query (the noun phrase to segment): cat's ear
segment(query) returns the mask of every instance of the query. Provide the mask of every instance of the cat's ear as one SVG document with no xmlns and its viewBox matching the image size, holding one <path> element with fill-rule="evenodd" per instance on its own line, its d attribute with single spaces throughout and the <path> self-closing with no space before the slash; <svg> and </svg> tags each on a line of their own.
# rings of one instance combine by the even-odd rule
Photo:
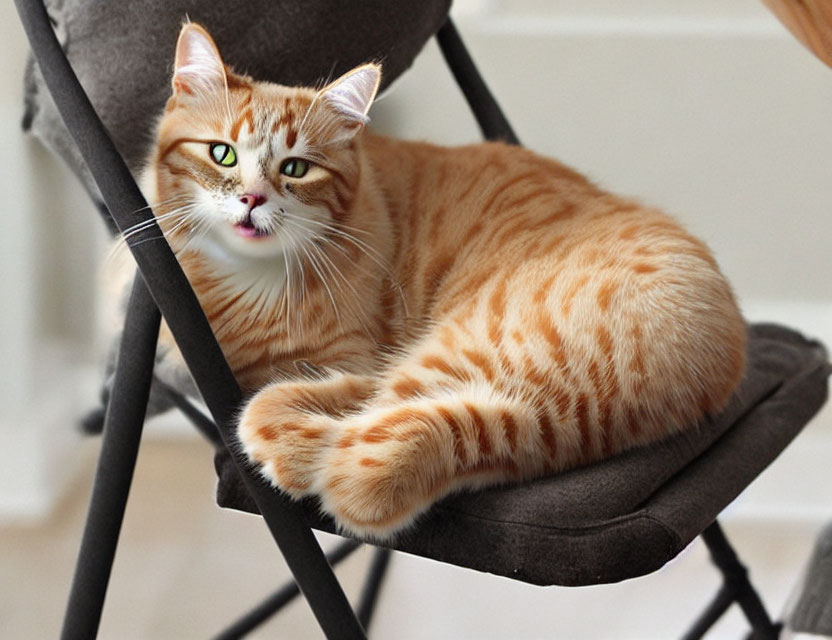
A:
<svg viewBox="0 0 832 640">
<path fill-rule="evenodd" d="M 215 43 L 207 31 L 199 25 L 194 23 L 186 23 L 181 29 L 177 43 L 172 84 L 174 93 L 185 93 L 191 95 L 196 95 L 207 92 L 213 94 L 224 89 L 227 82 L 225 67 Z"/>
<path fill-rule="evenodd" d="M 367 114 L 377 93 L 381 78 L 381 68 L 378 64 L 371 63 L 360 66 L 350 71 L 319 91 L 316 100 L 321 101 L 329 105 L 350 121 L 363 125 L 369 121 Z"/>
</svg>

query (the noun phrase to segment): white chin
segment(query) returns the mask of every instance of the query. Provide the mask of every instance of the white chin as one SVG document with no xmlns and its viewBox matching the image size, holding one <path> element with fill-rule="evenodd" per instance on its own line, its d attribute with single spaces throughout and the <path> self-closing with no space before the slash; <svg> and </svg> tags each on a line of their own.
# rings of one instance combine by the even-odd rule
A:
<svg viewBox="0 0 832 640">
<path fill-rule="evenodd" d="M 241 235 L 231 226 L 224 225 L 216 230 L 217 241 L 226 252 L 240 257 L 262 259 L 275 258 L 281 256 L 284 251 L 284 244 L 279 235 L 245 237 Z"/>
</svg>

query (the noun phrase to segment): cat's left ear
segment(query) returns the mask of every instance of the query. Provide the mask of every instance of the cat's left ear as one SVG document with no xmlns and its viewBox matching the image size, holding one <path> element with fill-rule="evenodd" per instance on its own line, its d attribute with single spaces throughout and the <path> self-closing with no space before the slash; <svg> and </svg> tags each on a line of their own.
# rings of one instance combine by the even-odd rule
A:
<svg viewBox="0 0 832 640">
<path fill-rule="evenodd" d="M 173 77 L 172 82 L 174 93 L 194 95 L 205 93 L 212 95 L 225 89 L 227 81 L 225 67 L 216 45 L 206 29 L 195 23 L 186 23 L 181 29 L 177 43 Z"/>
<path fill-rule="evenodd" d="M 370 63 L 358 67 L 350 71 L 319 91 L 315 101 L 321 101 L 329 105 L 348 120 L 360 125 L 366 124 L 369 120 L 367 114 L 377 93 L 381 78 L 381 68 L 378 64 Z"/>
</svg>

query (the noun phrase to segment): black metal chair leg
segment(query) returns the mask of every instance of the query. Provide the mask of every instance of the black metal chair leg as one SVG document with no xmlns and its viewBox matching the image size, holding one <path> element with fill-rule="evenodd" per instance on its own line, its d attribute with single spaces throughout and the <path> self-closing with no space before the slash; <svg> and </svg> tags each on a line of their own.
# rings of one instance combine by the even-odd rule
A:
<svg viewBox="0 0 832 640">
<path fill-rule="evenodd" d="M 719 590 L 713 599 L 682 638 L 682 640 L 700 640 L 707 632 L 721 617 L 734 602 L 734 595 L 731 589 L 724 584 Z"/>
<path fill-rule="evenodd" d="M 369 629 L 373 613 L 374 613 L 383 580 L 387 570 L 392 552 L 388 549 L 384 548 L 377 548 L 374 553 L 373 559 L 367 576 L 363 588 L 357 611 L 358 618 L 365 631 Z"/>
<path fill-rule="evenodd" d="M 216 636 L 213 640 L 239 640 L 277 613 L 300 593 L 296 583 L 292 581 L 283 585 L 242 617 Z M 362 590 L 357 611 L 358 620 L 366 631 L 369 627 L 384 577 L 389 564 L 391 553 L 390 549 L 376 548 Z M 328 562 L 334 567 L 360 547 L 362 543 L 347 539 L 326 555 Z"/>
<path fill-rule="evenodd" d="M 171 402 L 214 447 L 219 448 L 223 446 L 223 442 L 218 428 L 215 423 L 198 408 L 188 398 L 157 378 L 155 378 L 154 383 L 158 389 L 168 397 Z"/>
<path fill-rule="evenodd" d="M 134 282 L 118 357 L 115 379 L 106 415 L 101 448 L 85 527 L 62 629 L 62 639 L 88 639 L 96 636 L 136 461 L 149 393 L 160 322 L 160 314 L 141 278 L 137 277 Z"/>
<path fill-rule="evenodd" d="M 298 596 L 300 591 L 295 581 L 289 581 L 216 636 L 213 640 L 239 640 L 265 622 Z M 335 566 L 363 545 L 359 541 L 347 540 L 341 543 L 334 549 L 326 555 L 327 560 L 331 566 Z"/>
<path fill-rule="evenodd" d="M 750 582 L 747 569 L 740 561 L 717 521 L 715 521 L 701 534 L 708 547 L 713 561 L 723 574 L 727 586 L 733 589 L 735 600 L 740 606 L 753 629 L 753 639 L 758 640 L 776 640 L 779 634 L 779 626 L 772 621 L 765 608 L 759 595 Z"/>
<path fill-rule="evenodd" d="M 476 67 L 452 21 L 448 18 L 436 35 L 437 40 L 443 55 L 476 118 L 485 140 L 500 140 L 513 144 L 519 144 L 519 140 Z"/>
<path fill-rule="evenodd" d="M 765 608 L 759 595 L 750 582 L 747 569 L 740 561 L 717 521 L 714 521 L 701 535 L 708 548 L 713 562 L 723 574 L 724 583 L 716 597 L 684 637 L 684 640 L 695 640 L 702 637 L 716 622 L 732 603 L 738 603 L 752 628 L 751 638 L 755 640 L 777 640 L 781 626 L 772 621 Z"/>
</svg>

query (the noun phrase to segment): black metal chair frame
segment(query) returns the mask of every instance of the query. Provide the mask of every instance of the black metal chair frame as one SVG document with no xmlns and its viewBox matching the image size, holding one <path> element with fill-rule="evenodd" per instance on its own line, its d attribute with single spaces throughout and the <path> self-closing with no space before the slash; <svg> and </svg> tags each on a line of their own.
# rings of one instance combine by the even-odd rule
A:
<svg viewBox="0 0 832 640">
<path fill-rule="evenodd" d="M 231 450 L 236 467 L 296 580 L 285 585 L 216 637 L 227 640 L 245 635 L 302 592 L 327 638 L 365 638 L 391 551 L 377 548 L 368 573 L 357 612 L 353 610 L 331 568 L 363 544 L 346 540 L 325 556 L 297 504 L 272 490 L 252 469 L 234 444 L 234 415 L 243 397 L 195 296 L 167 243 L 147 240 L 163 238 L 160 228 L 151 222 L 127 242 L 141 272 L 133 284 L 117 364 L 115 379 L 107 408 L 101 448 L 88 513 L 62 629 L 64 640 L 96 637 L 137 456 L 148 399 L 161 316 L 165 317 L 212 417 L 213 422 L 182 397 L 172 391 L 174 401 L 208 439 Z M 153 215 L 84 92 L 56 38 L 42 0 L 15 0 L 23 26 L 45 81 L 68 128 L 92 172 L 109 212 L 119 229 L 153 220 Z M 772 621 L 720 526 L 716 521 L 701 534 L 724 581 L 715 598 L 684 636 L 684 640 L 700 639 L 734 602 L 739 604 L 751 625 L 753 639 L 776 639 L 780 626 Z M 436 35 L 442 51 L 486 138 L 518 143 L 517 137 L 477 71 L 450 18 Z"/>
</svg>

